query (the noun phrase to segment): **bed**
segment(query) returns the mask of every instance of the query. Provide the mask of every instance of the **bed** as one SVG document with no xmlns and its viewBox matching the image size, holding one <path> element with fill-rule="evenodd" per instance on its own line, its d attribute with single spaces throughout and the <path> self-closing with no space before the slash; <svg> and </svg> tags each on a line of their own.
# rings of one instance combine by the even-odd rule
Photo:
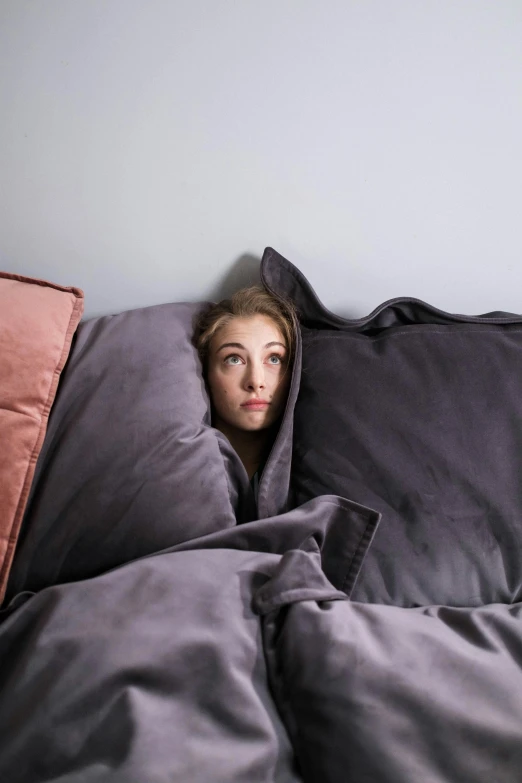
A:
<svg viewBox="0 0 522 783">
<path fill-rule="evenodd" d="M 281 426 L 261 479 L 256 507 L 246 472 L 225 437 L 211 427 L 209 402 L 191 337 L 195 318 L 208 303 L 172 303 L 82 321 L 83 292 L 4 272 L 0 275 L 0 482 L 0 593 L 0 780 L 10 783 L 178 783 L 483 783 L 516 783 L 522 768 L 522 316 L 499 312 L 478 316 L 452 315 L 411 297 L 390 300 L 362 319 L 345 319 L 325 309 L 301 271 L 270 247 L 260 263 L 263 286 L 295 299 L 301 324 L 289 398 Z"/>
</svg>

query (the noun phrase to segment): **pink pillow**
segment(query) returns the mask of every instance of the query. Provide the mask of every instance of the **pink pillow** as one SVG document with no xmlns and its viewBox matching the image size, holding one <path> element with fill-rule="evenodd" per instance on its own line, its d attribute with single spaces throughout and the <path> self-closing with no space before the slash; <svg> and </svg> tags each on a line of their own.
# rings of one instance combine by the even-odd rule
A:
<svg viewBox="0 0 522 783">
<path fill-rule="evenodd" d="M 0 604 L 3 598 L 19 532 L 37 461 L 45 435 L 49 413 L 54 400 L 60 375 L 69 354 L 72 338 L 83 313 L 83 293 L 79 288 L 64 287 L 41 280 L 0 272 L 0 549 Z"/>
</svg>

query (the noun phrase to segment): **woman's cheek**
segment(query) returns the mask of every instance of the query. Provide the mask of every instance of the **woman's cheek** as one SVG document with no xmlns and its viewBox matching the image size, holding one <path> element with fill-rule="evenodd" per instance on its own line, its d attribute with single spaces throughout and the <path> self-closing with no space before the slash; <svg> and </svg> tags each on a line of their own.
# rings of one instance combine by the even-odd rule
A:
<svg viewBox="0 0 522 783">
<path fill-rule="evenodd" d="M 229 395 L 229 391 L 228 386 L 226 383 L 222 383 L 220 386 L 220 392 L 222 396 L 228 397 Z"/>
</svg>

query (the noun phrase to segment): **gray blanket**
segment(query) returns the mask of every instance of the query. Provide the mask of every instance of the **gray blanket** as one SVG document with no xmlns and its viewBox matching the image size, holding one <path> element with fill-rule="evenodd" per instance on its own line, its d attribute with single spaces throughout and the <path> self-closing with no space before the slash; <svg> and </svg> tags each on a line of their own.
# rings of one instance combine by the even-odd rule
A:
<svg viewBox="0 0 522 783">
<path fill-rule="evenodd" d="M 362 538 L 377 521 L 362 512 L 353 516 L 352 543 L 330 560 L 334 541 L 339 541 L 344 519 L 334 498 L 315 501 L 282 517 L 255 522 L 139 560 L 92 579 L 48 588 L 31 597 L 20 595 L 2 615 L 0 635 L 0 780 L 12 783 L 69 783 L 99 781 L 134 783 L 250 783 L 275 781 L 352 782 L 515 783 L 522 765 L 522 628 L 519 605 L 461 609 L 434 607 L 415 609 L 352 603 L 341 589 Z M 270 539 L 271 552 L 257 551 Z"/>
</svg>

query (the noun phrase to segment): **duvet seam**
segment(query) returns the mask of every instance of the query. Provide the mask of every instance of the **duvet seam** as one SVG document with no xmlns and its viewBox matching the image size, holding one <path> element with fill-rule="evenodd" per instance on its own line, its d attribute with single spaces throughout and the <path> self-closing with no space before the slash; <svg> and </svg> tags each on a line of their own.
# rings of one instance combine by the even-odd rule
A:
<svg viewBox="0 0 522 783">
<path fill-rule="evenodd" d="M 362 564 L 362 562 L 364 555 L 361 555 L 362 549 L 366 550 L 368 542 L 375 526 L 372 520 L 368 520 L 364 530 L 362 533 L 348 567 L 342 587 L 342 591 L 346 593 L 349 596 L 353 590 L 354 585 L 359 572 L 358 570 Z M 353 571 L 357 572 L 355 576 L 353 575 Z M 349 588 L 350 593 L 346 592 Z"/>
<path fill-rule="evenodd" d="M 470 323 L 487 325 L 492 321 L 501 326 L 508 324 L 521 324 L 522 316 L 515 314 L 511 314 L 503 317 L 489 318 L 482 316 L 467 316 L 459 313 L 454 314 L 440 309 L 415 297 L 398 297 L 387 300 L 373 309 L 368 315 L 360 318 L 350 319 L 339 315 L 328 309 L 320 299 L 310 283 L 302 272 L 289 261 L 270 247 L 270 261 L 276 253 L 281 259 L 280 264 L 306 294 L 311 294 L 323 315 L 330 316 L 341 324 L 351 326 L 366 326 L 377 316 L 390 306 L 401 303 L 416 304 L 432 313 L 442 315 L 453 323 Z M 263 281 L 269 290 L 277 292 L 271 285 L 267 284 L 264 274 Z"/>
</svg>

